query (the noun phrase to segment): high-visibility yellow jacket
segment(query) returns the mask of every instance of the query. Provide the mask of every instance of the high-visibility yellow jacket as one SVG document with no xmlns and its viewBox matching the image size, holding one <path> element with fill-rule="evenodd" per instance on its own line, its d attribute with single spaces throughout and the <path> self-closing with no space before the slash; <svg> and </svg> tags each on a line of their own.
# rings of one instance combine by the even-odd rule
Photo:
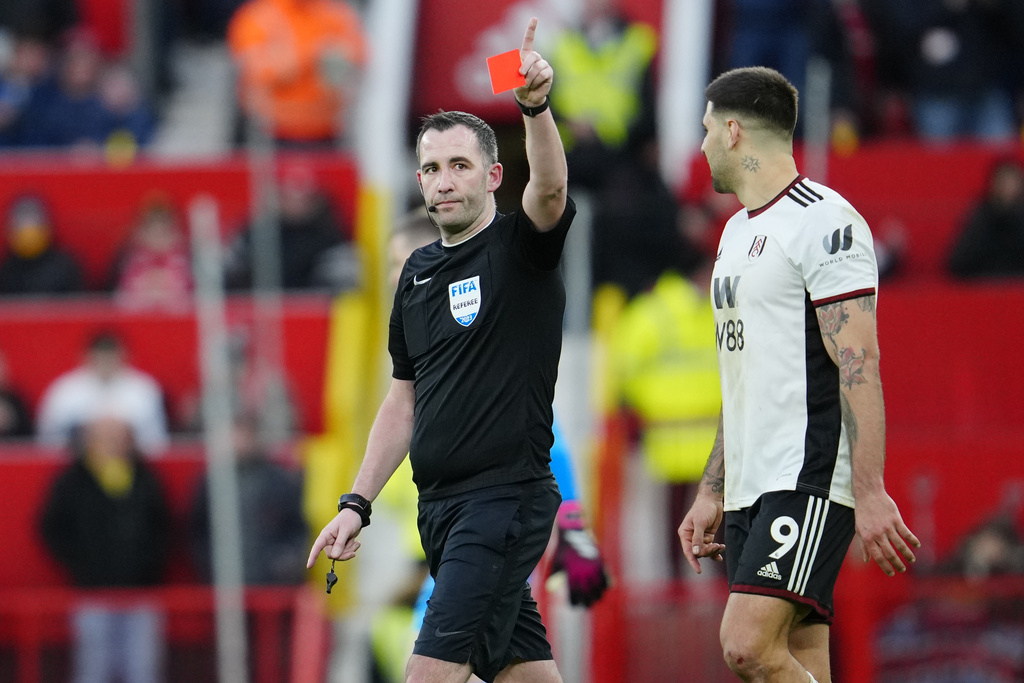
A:
<svg viewBox="0 0 1024 683">
<path fill-rule="evenodd" d="M 657 34 L 651 26 L 640 23 L 626 25 L 622 33 L 594 48 L 581 32 L 567 31 L 556 40 L 550 59 L 557 71 L 558 85 L 550 94 L 552 107 L 560 119 L 589 122 L 604 145 L 613 148 L 619 147 L 626 141 L 630 126 L 641 109 L 641 87 L 647 70 L 657 49 Z M 563 128 L 563 139 L 569 135 Z M 567 146 L 571 146 L 571 140 L 565 139 Z"/>
<path fill-rule="evenodd" d="M 637 413 L 643 423 L 642 447 L 647 468 L 654 477 L 669 482 L 699 481 L 715 438 L 721 405 L 721 398 L 715 342 L 715 325 L 708 295 L 674 272 L 668 271 L 659 278 L 652 290 L 636 296 L 625 308 L 612 335 L 611 362 L 620 400 Z"/>
</svg>

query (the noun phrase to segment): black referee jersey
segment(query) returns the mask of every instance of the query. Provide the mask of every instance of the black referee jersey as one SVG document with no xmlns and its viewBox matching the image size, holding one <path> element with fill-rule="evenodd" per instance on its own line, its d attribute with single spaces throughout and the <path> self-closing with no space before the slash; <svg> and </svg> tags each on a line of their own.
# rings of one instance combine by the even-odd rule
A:
<svg viewBox="0 0 1024 683">
<path fill-rule="evenodd" d="M 438 241 L 415 251 L 405 264 L 396 293 L 390 322 L 389 343 L 394 378 L 415 381 L 415 408 L 410 460 L 421 500 L 435 499 L 487 486 L 519 482 L 550 476 L 549 453 L 552 442 L 552 404 L 561 346 L 565 291 L 558 265 L 567 232 L 576 211 L 571 198 L 556 228 L 546 233 L 537 232 L 523 210 L 507 215 L 497 214 L 490 225 L 462 243 L 449 247 Z"/>
</svg>

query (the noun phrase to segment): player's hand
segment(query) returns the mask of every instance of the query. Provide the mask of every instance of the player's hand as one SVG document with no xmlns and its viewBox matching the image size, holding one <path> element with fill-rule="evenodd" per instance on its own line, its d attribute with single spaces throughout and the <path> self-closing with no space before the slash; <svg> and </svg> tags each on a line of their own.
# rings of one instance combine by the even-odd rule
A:
<svg viewBox="0 0 1024 683">
<path fill-rule="evenodd" d="M 706 496 L 699 495 L 677 530 L 686 560 L 697 573 L 701 573 L 699 558 L 706 557 L 722 562 L 725 545 L 714 541 L 715 535 L 723 519 L 723 504 L 721 500 Z"/>
<path fill-rule="evenodd" d="M 896 504 L 883 489 L 879 493 L 857 496 L 856 501 L 855 516 L 857 533 L 861 540 L 862 559 L 866 562 L 871 559 L 889 576 L 905 572 L 908 564 L 914 563 L 916 559 L 912 548 L 921 548 L 921 543 L 904 522 Z"/>
<path fill-rule="evenodd" d="M 520 51 L 522 64 L 518 72 L 525 77 L 525 85 L 513 90 L 514 94 L 518 101 L 527 107 L 535 107 L 541 105 L 550 92 L 553 76 L 553 70 L 549 63 L 533 50 L 536 29 L 538 22 L 537 18 L 532 18 L 526 31 Z"/>
<path fill-rule="evenodd" d="M 577 605 L 590 606 L 602 597 L 608 586 L 608 578 L 603 559 L 591 534 L 585 527 L 579 504 L 574 501 L 567 501 L 559 508 L 557 546 L 550 570 L 552 575 L 564 570 L 568 584 L 570 604 Z"/>
<path fill-rule="evenodd" d="M 322 530 L 313 544 L 307 563 L 307 568 L 313 567 L 320 552 L 325 551 L 328 558 L 337 560 L 346 561 L 352 559 L 361 545 L 356 539 L 362 527 L 362 521 L 358 513 L 350 509 L 346 508 L 340 511 Z"/>
</svg>

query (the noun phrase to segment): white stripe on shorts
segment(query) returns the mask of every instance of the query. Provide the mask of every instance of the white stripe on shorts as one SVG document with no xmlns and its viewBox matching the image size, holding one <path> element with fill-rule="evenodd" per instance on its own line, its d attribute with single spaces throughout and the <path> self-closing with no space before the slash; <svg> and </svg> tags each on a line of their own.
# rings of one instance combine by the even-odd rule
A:
<svg viewBox="0 0 1024 683">
<path fill-rule="evenodd" d="M 829 500 L 813 497 L 809 497 L 803 525 L 802 525 L 795 558 L 787 589 L 801 595 L 805 591 L 820 544 L 829 507 Z"/>
</svg>

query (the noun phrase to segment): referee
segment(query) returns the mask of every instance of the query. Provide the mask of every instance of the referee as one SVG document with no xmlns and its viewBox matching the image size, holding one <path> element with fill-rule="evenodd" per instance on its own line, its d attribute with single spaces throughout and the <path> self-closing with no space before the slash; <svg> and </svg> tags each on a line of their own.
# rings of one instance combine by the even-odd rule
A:
<svg viewBox="0 0 1024 683">
<path fill-rule="evenodd" d="M 568 196 L 565 155 L 547 102 L 554 71 L 533 49 L 537 20 L 531 19 L 521 49 L 524 84 L 513 92 L 524 116 L 526 153 L 531 171 L 519 211 L 497 214 L 494 194 L 503 179 L 494 131 L 478 117 L 462 112 L 440 112 L 425 118 L 417 140 L 418 181 L 428 212 L 440 230 L 441 240 L 413 252 L 402 271 L 390 320 L 389 349 L 393 362 L 393 380 L 376 418 L 352 492 L 341 497 L 338 515 L 324 528 L 313 545 L 307 566 L 311 568 L 322 549 L 331 559 L 348 560 L 356 555 L 358 531 L 369 522 L 371 503 L 408 452 L 419 495 L 419 531 L 435 586 L 405 675 L 409 683 L 464 683 L 473 673 L 485 681 L 560 683 L 549 643 L 527 580 L 546 548 L 561 499 L 548 462 L 552 437 L 552 404 L 560 350 L 565 293 L 557 266 L 575 208 Z"/>
</svg>

